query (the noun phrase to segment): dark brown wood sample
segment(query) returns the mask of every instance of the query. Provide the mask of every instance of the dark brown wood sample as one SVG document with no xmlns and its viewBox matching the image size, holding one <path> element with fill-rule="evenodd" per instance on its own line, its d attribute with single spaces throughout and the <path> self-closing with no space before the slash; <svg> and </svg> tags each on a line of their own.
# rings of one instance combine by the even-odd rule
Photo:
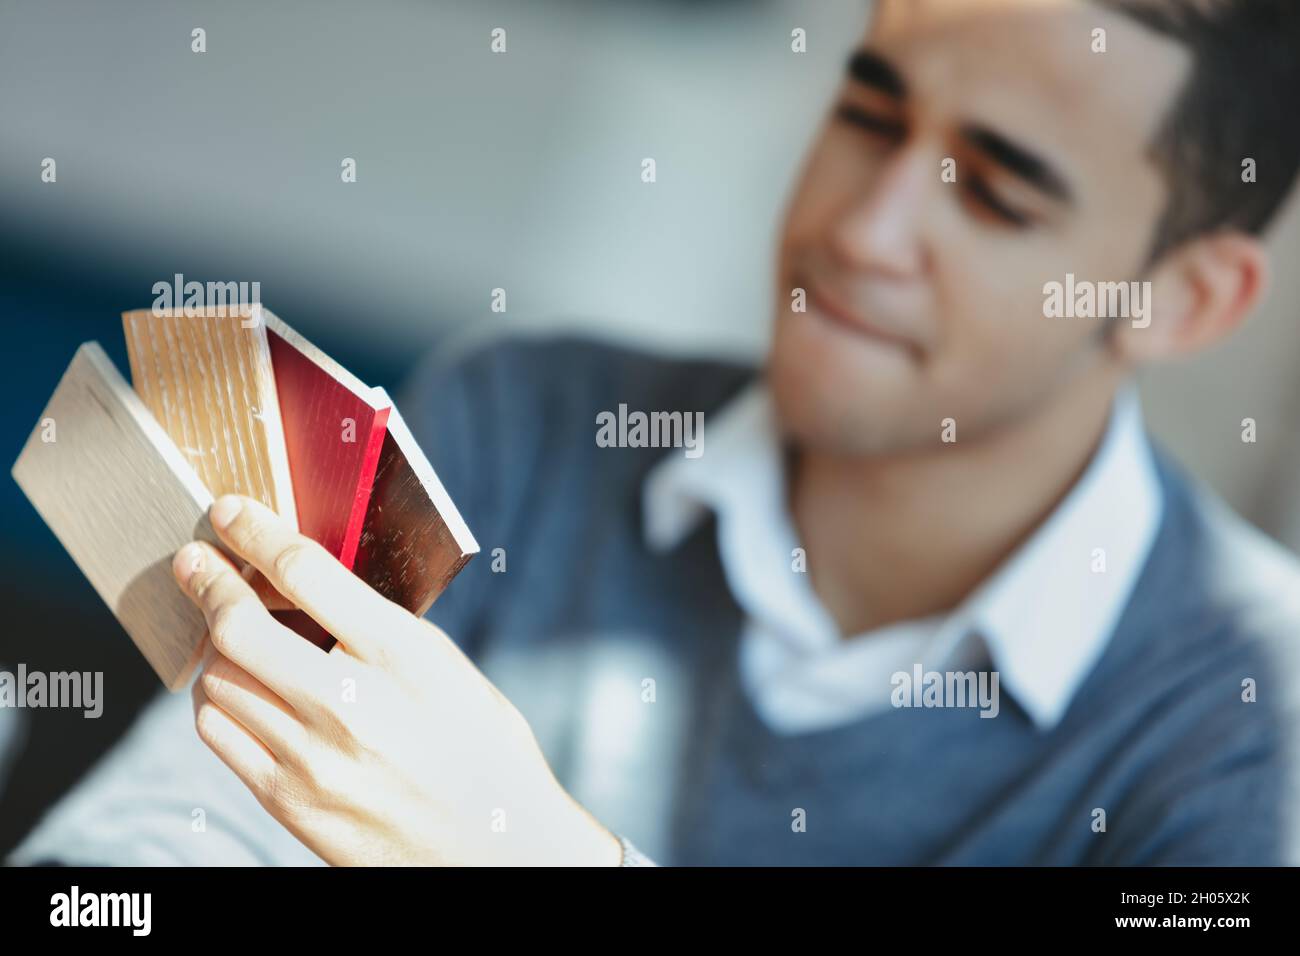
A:
<svg viewBox="0 0 1300 956">
<path fill-rule="evenodd" d="M 480 548 L 396 408 L 392 406 L 353 571 L 382 595 L 422 616 L 447 585 Z M 378 405 L 391 405 L 388 395 L 376 387 Z"/>
</svg>

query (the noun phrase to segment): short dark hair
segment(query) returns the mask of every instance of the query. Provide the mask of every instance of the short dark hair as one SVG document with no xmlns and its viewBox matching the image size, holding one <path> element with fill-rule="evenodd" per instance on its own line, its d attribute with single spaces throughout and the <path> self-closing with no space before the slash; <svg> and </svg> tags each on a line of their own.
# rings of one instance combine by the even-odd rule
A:
<svg viewBox="0 0 1300 956">
<path fill-rule="evenodd" d="M 1152 144 L 1152 155 L 1169 185 L 1169 200 L 1157 226 L 1149 261 L 1154 262 L 1187 240 L 1225 229 L 1261 234 L 1284 204 L 1300 165 L 1300 0 L 1096 0 L 1189 47 L 1193 60 L 1190 74 Z M 1255 159 L 1258 179 L 1252 183 L 1242 182 L 1243 160 Z"/>
</svg>

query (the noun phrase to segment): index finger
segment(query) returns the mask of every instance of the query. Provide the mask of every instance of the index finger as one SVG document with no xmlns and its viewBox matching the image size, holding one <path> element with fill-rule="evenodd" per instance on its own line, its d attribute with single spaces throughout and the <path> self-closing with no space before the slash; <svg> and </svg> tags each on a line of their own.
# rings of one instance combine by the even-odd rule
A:
<svg viewBox="0 0 1300 956">
<path fill-rule="evenodd" d="M 295 531 L 266 506 L 250 498 L 228 494 L 215 501 L 209 515 L 218 535 L 237 553 L 258 569 L 280 595 L 310 616 L 358 658 L 376 663 L 387 656 L 379 635 L 399 635 L 408 624 L 411 615 L 370 588 L 315 541 Z"/>
</svg>

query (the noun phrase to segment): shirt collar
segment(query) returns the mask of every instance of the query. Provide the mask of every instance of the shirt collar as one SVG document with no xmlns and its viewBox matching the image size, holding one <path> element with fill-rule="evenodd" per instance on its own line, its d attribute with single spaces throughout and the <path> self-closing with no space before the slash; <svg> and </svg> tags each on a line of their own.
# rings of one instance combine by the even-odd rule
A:
<svg viewBox="0 0 1300 956">
<path fill-rule="evenodd" d="M 1088 466 L 1064 499 L 1023 545 L 964 602 L 1000 670 L 1000 679 L 1042 728 L 1059 722 L 1076 691 L 1104 651 L 1146 563 L 1163 514 L 1163 495 L 1144 427 L 1136 386 L 1129 384 L 1117 394 L 1106 431 Z"/>
<path fill-rule="evenodd" d="M 747 514 L 770 516 L 772 508 L 783 508 L 784 478 L 780 447 L 773 419 L 769 392 L 760 379 L 753 381 L 708 421 L 709 453 L 690 460 L 678 455 L 667 455 L 650 470 L 643 489 L 644 536 L 653 551 L 667 551 L 679 544 L 704 518 L 710 508 L 721 516 Z"/>
<path fill-rule="evenodd" d="M 706 423 L 709 434 L 709 452 L 695 459 L 671 458 L 655 465 L 644 485 L 644 514 L 646 540 L 652 549 L 665 552 L 678 544 L 711 510 L 716 514 L 718 547 L 723 570 L 736 601 L 750 617 L 761 619 L 787 640 L 809 653 L 825 649 L 839 641 L 837 627 L 808 584 L 806 574 L 790 573 L 799 541 L 786 507 L 784 464 L 769 392 L 761 380 L 756 380 Z"/>
<path fill-rule="evenodd" d="M 1019 548 L 950 615 L 944 633 L 980 635 L 1000 676 L 1000 683 L 1016 698 L 1041 730 L 1054 726 L 1106 647 L 1148 555 L 1160 523 L 1163 501 L 1135 385 L 1129 384 L 1116 396 L 1102 440 L 1085 470 L 1059 505 Z M 717 515 L 719 553 L 728 583 L 742 609 L 784 631 L 811 654 L 839 641 L 837 629 L 803 574 L 786 573 L 798 542 L 785 502 L 784 462 L 767 386 L 758 378 L 716 414 L 710 423 L 709 454 L 694 459 L 669 455 L 650 471 L 643 487 L 644 534 L 650 548 L 663 553 L 678 545 L 711 510 Z"/>
</svg>

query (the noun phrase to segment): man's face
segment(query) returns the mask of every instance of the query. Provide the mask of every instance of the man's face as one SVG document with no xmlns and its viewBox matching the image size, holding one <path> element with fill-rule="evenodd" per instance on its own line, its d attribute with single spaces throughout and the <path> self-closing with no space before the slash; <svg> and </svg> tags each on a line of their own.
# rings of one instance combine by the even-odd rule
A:
<svg viewBox="0 0 1300 956">
<path fill-rule="evenodd" d="M 1147 152 L 1191 65 L 1187 50 L 1129 19 L 1082 0 L 882 0 L 806 163 L 788 209 L 778 259 L 777 316 L 768 369 L 784 430 L 804 444 L 849 454 L 887 452 L 938 443 L 943 419 L 952 417 L 963 441 L 1033 414 L 1063 388 L 1087 386 L 1110 359 L 1101 336 L 1104 319 L 1044 318 L 1044 284 L 1074 273 L 1077 280 L 1124 281 L 1138 278 L 1168 194 Z M 807 290 L 807 311 L 792 310 L 792 290 Z M 1106 52 L 1093 52 L 1095 28 L 1106 30 Z M 955 160 L 955 182 L 943 181 L 944 160 Z"/>
</svg>

